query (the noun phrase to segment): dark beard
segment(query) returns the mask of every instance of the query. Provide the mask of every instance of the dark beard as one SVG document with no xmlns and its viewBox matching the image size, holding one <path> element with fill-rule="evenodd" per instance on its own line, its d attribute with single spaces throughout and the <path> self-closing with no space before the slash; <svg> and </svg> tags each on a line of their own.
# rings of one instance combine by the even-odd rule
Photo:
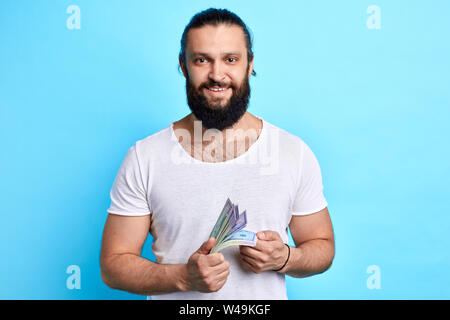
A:
<svg viewBox="0 0 450 320">
<path fill-rule="evenodd" d="M 232 126 L 235 123 L 243 116 L 247 109 L 250 96 L 250 88 L 248 78 L 245 77 L 240 88 L 236 89 L 234 85 L 230 85 L 233 91 L 233 93 L 227 105 L 215 107 L 211 107 L 206 98 L 201 91 L 204 87 L 204 83 L 197 91 L 191 83 L 190 78 L 186 76 L 186 83 L 187 101 L 190 109 L 197 119 L 202 121 L 202 126 L 208 129 L 213 128 L 221 131 Z M 215 85 L 210 82 L 205 85 Z"/>
</svg>

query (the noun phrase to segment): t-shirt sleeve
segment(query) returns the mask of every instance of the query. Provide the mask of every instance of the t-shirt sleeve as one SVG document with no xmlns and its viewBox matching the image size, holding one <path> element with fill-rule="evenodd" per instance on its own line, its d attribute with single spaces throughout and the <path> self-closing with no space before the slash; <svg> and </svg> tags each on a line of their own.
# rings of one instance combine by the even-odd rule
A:
<svg viewBox="0 0 450 320">
<path fill-rule="evenodd" d="M 133 145 L 128 151 L 120 167 L 110 192 L 111 204 L 107 212 L 111 214 L 114 214 L 130 216 L 141 216 L 151 214 L 151 209 L 147 201 L 146 190 L 143 183 L 139 162 L 136 150 L 136 145 Z"/>
<path fill-rule="evenodd" d="M 305 215 L 314 213 L 324 209 L 328 205 L 323 193 L 323 188 L 321 170 L 318 162 L 313 152 L 306 143 L 302 142 L 302 147 L 298 188 L 296 192 L 291 210 L 291 215 Z"/>
</svg>

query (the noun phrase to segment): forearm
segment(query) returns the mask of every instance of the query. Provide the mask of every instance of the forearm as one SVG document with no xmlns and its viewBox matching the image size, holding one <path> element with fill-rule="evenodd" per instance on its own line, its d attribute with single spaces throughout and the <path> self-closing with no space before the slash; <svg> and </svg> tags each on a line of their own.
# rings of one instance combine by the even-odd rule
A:
<svg viewBox="0 0 450 320">
<path fill-rule="evenodd" d="M 131 293 L 145 295 L 155 295 L 169 293 L 179 291 L 183 291 L 187 288 L 184 283 L 185 279 L 186 265 L 181 264 L 175 265 L 170 265 L 158 264 L 136 255 L 127 253 L 125 254 L 118 254 L 102 259 L 101 267 L 102 279 L 108 286 L 112 288 L 126 291 Z"/>
<path fill-rule="evenodd" d="M 279 272 L 285 273 L 290 276 L 298 278 L 306 277 L 325 272 L 331 266 L 334 256 L 334 243 L 332 240 L 322 239 L 315 239 L 303 243 L 297 247 L 291 247 L 289 260 L 285 267 Z"/>
</svg>

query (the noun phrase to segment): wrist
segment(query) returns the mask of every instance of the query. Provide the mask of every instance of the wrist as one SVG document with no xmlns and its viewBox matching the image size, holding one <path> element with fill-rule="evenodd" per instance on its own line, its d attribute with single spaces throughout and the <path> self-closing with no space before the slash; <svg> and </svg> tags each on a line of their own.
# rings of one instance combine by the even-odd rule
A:
<svg viewBox="0 0 450 320">
<path fill-rule="evenodd" d="M 175 284 L 177 291 L 186 292 L 184 291 L 189 291 L 189 286 L 188 275 L 187 264 L 179 264 L 181 265 L 177 265 L 177 267 L 175 279 Z"/>
<path fill-rule="evenodd" d="M 291 249 L 289 245 L 287 244 L 285 244 L 286 253 L 285 255 L 285 259 L 281 262 L 282 264 L 277 269 L 273 270 L 280 273 L 282 273 L 286 272 L 288 262 L 289 262 L 290 257 L 290 253 Z"/>
</svg>

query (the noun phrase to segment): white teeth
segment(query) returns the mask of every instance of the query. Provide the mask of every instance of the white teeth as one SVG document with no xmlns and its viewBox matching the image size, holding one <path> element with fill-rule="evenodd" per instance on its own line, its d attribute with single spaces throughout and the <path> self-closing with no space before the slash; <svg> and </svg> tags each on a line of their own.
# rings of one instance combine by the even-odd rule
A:
<svg viewBox="0 0 450 320">
<path fill-rule="evenodd" d="M 217 92 L 219 91 L 223 91 L 227 89 L 225 88 L 208 88 L 209 90 Z"/>
</svg>

